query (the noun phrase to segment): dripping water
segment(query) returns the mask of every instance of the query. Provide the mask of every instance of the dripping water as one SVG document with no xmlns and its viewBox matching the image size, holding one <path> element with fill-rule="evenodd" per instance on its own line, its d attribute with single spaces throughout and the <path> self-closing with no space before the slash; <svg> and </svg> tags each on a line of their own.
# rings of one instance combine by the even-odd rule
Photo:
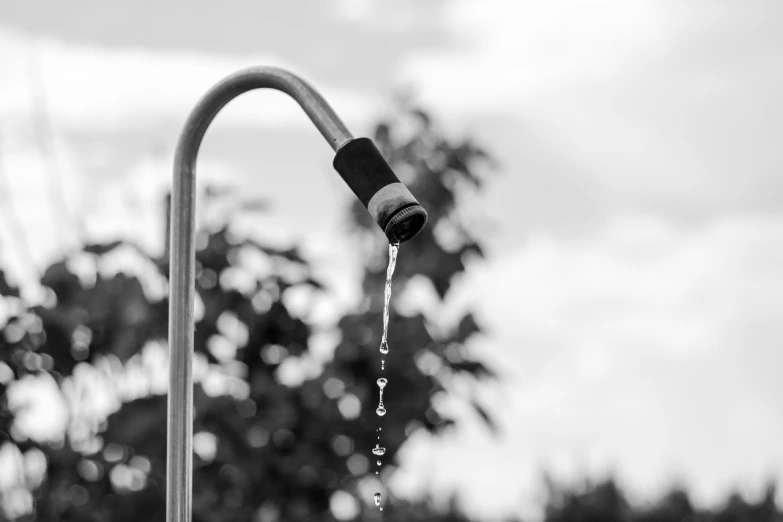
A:
<svg viewBox="0 0 783 522">
<path fill-rule="evenodd" d="M 389 244 L 389 262 L 387 268 L 384 295 L 383 328 L 381 343 L 379 350 L 383 355 L 388 354 L 389 350 L 388 341 L 388 324 L 390 312 L 390 305 L 392 276 L 396 266 L 396 262 L 399 249 L 399 244 Z"/>
<path fill-rule="evenodd" d="M 383 326 L 382 337 L 379 349 L 381 355 L 381 371 L 385 371 L 385 356 L 389 354 L 388 335 L 388 326 L 390 311 L 391 288 L 392 276 L 396 266 L 397 255 L 399 250 L 399 244 L 389 244 L 389 260 L 386 273 L 386 280 L 384 290 Z M 383 401 L 383 397 L 384 389 L 388 382 L 386 378 L 381 377 L 376 382 L 379 388 L 379 404 L 376 410 L 376 414 L 382 418 L 386 413 Z M 385 454 L 386 448 L 382 447 L 378 442 L 372 452 L 375 456 L 380 457 Z M 381 506 L 382 496 L 379 491 L 374 494 L 374 501 L 376 506 L 383 510 L 383 506 Z M 376 461 L 379 468 L 382 463 L 380 459 Z M 382 427 L 378 427 L 379 434 Z M 375 471 L 377 476 L 380 471 Z M 380 435 L 376 438 L 380 441 Z"/>
</svg>

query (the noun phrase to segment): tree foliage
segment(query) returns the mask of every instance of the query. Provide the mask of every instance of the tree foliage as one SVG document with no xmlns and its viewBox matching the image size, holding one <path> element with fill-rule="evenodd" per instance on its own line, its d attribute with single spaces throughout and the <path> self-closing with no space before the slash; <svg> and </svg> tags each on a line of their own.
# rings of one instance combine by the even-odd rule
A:
<svg viewBox="0 0 783 522">
<path fill-rule="evenodd" d="M 783 515 L 775 501 L 776 489 L 774 484 L 769 484 L 760 499 L 754 502 L 747 499 L 738 493 L 733 493 L 724 501 L 714 508 L 699 508 L 695 506 L 686 490 L 680 487 L 673 488 L 661 498 L 643 505 L 635 505 L 630 502 L 621 487 L 614 480 L 610 479 L 605 481 L 588 485 L 582 488 L 565 486 L 548 481 L 549 489 L 548 501 L 545 510 L 545 522 L 748 522 L 781 522 Z"/>
<path fill-rule="evenodd" d="M 259 520 L 281 521 L 330 520 L 333 495 L 342 489 L 357 498 L 361 483 L 374 478 L 371 449 L 375 438 L 381 307 L 386 250 L 385 239 L 361 207 L 350 207 L 358 255 L 364 256 L 363 302 L 336 325 L 340 340 L 331 360 L 319 366 L 309 351 L 314 328 L 305 314 L 291 309 L 288 296 L 297 293 L 312 297 L 326 290 L 297 248 L 279 249 L 249 237 L 239 237 L 231 230 L 233 217 L 199 232 L 197 251 L 197 307 L 193 517 L 196 522 Z M 5 313 L 0 340 L 0 447 L 17 457 L 19 474 L 0 491 L 0 506 L 8 519 L 62 521 L 164 521 L 166 426 L 165 366 L 167 327 L 167 256 L 155 256 L 124 239 L 112 242 L 86 245 L 80 251 L 47 267 L 39 282 L 45 293 L 38 302 L 25 301 L 0 271 L 0 288 Z M 423 111 L 408 110 L 405 120 L 382 122 L 374 133 L 384 153 L 401 172 L 430 215 L 429 227 L 402 249 L 394 289 L 401 293 L 416 275 L 428 282 L 442 300 L 470 254 L 481 256 L 482 248 L 457 216 L 459 197 L 481 185 L 485 154 L 469 141 L 455 143 L 440 136 Z M 456 423 L 436 409 L 432 397 L 447 392 L 450 375 L 492 378 L 494 372 L 471 354 L 466 341 L 481 329 L 468 313 L 451 331 L 436 333 L 429 319 L 420 313 L 405 315 L 394 312 L 389 340 L 393 350 L 383 375 L 389 379 L 389 414 L 382 423 L 386 462 L 393 466 L 402 443 L 418 428 L 436 433 Z M 409 505 L 397 499 L 387 509 L 388 516 L 414 520 L 431 515 L 425 504 Z M 26 388 L 48 388 L 54 390 L 49 407 L 29 403 Z M 31 434 L 28 423 L 36 414 L 38 424 L 54 425 L 47 434 Z M 359 511 L 375 509 L 370 499 L 359 498 Z M 411 120 L 421 125 L 417 132 L 399 132 Z M 233 207 L 256 211 L 264 205 L 244 202 Z M 209 190 L 210 199 L 233 197 L 221 190 Z M 435 234 L 447 229 L 451 237 L 448 243 Z M 492 420 L 476 402 L 476 410 L 488 423 Z"/>
</svg>

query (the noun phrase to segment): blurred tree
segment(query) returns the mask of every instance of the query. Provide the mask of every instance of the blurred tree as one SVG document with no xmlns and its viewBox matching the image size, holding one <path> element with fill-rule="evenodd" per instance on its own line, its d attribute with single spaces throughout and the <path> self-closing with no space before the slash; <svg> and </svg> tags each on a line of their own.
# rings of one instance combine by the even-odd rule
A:
<svg viewBox="0 0 783 522">
<path fill-rule="evenodd" d="M 194 518 L 195 522 L 334 520 L 329 507 L 341 498 L 348 512 L 378 516 L 370 498 L 358 497 L 363 485 L 375 480 L 370 460 L 375 431 L 382 295 L 386 256 L 385 240 L 362 208 L 354 204 L 351 214 L 358 254 L 364 257 L 364 299 L 358 309 L 339 320 L 340 341 L 331 360 L 320 369 L 308 350 L 313 329 L 305 314 L 292 310 L 290 300 L 296 293 L 311 297 L 325 290 L 296 248 L 280 249 L 232 232 L 233 213 L 198 233 L 194 479 Z M 45 290 L 39 303 L 26 302 L 0 272 L 2 300 L 0 351 L 0 451 L 17 460 L 19 473 L 0 485 L 0 514 L 11 520 L 70 521 L 157 521 L 164 520 L 166 407 L 167 262 L 126 241 L 86 245 L 81 252 L 48 267 L 39 281 Z M 443 299 L 469 256 L 482 257 L 483 249 L 458 212 L 460 199 L 483 184 L 487 155 L 470 141 L 455 143 L 442 137 L 424 112 L 408 107 L 403 117 L 378 125 L 375 134 L 380 147 L 431 215 L 428 227 L 402 249 L 395 278 L 395 292 L 403 294 L 417 277 Z M 386 369 L 389 414 L 383 419 L 386 460 L 392 467 L 402 442 L 418 428 L 437 433 L 457 422 L 437 409 L 435 398 L 448 393 L 452 378 L 489 379 L 495 374 L 470 353 L 467 341 L 481 330 L 470 313 L 446 330 L 420 312 L 404 314 L 393 312 Z M 429 504 L 393 500 L 385 513 L 394 519 L 434 520 Z M 215 204 L 237 195 L 209 188 L 207 202 Z M 476 399 L 467 397 L 480 418 L 492 427 L 492 418 Z M 264 206 L 256 202 L 230 202 L 229 207 L 255 211 Z M 45 403 L 29 401 L 31 388 L 48 395 Z M 438 520 L 464 520 L 455 508 Z"/>
<path fill-rule="evenodd" d="M 590 485 L 582 489 L 566 486 L 548 481 L 548 498 L 545 509 L 545 522 L 609 522 L 614 521 L 637 522 L 783 522 L 783 515 L 775 501 L 776 489 L 773 484 L 768 485 L 761 499 L 755 503 L 747 500 L 737 493 L 732 493 L 722 505 L 712 509 L 699 509 L 693 506 L 688 493 L 685 489 L 678 487 L 672 489 L 656 502 L 641 506 L 631 506 L 624 493 L 613 479 Z"/>
<path fill-rule="evenodd" d="M 610 480 L 589 488 L 587 492 L 576 492 L 572 490 L 560 489 L 551 482 L 549 486 L 549 501 L 545 511 L 545 521 L 550 522 L 625 522 L 631 520 L 631 509 L 623 494 L 614 481 Z"/>
</svg>

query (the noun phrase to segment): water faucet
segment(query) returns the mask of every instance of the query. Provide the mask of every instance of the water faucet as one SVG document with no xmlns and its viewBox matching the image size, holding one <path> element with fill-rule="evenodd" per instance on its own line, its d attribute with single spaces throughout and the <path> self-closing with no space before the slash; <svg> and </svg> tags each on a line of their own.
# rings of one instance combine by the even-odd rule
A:
<svg viewBox="0 0 783 522">
<path fill-rule="evenodd" d="M 391 243 L 401 243 L 410 239 L 422 229 L 427 219 L 426 212 L 409 191 L 398 179 L 373 142 L 367 138 L 354 138 L 333 110 L 318 92 L 299 77 L 285 70 L 272 67 L 251 67 L 228 76 L 207 92 L 192 111 L 181 134 L 175 154 L 170 239 L 169 366 L 166 513 L 166 522 L 190 522 L 192 505 L 192 466 L 193 398 L 192 364 L 194 344 L 195 252 L 195 205 L 196 197 L 195 168 L 199 147 L 209 125 L 220 110 L 234 98 L 250 90 L 261 88 L 276 89 L 289 95 L 299 104 L 335 152 L 334 168 L 366 208 Z"/>
</svg>

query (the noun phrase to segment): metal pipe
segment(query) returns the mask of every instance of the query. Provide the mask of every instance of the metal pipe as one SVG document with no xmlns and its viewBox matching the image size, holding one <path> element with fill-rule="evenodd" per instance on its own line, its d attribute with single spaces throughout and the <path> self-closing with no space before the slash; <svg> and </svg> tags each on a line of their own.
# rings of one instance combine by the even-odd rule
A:
<svg viewBox="0 0 783 522">
<path fill-rule="evenodd" d="M 401 184 L 371 141 L 366 138 L 354 139 L 343 123 L 319 93 L 299 77 L 287 71 L 272 67 L 252 67 L 238 72 L 219 82 L 198 103 L 187 120 L 175 153 L 170 238 L 169 369 L 166 514 L 166 522 L 190 522 L 192 507 L 192 473 L 193 395 L 192 366 L 194 339 L 195 259 L 195 207 L 196 197 L 195 166 L 199 147 L 209 125 L 220 110 L 234 98 L 252 89 L 271 88 L 284 92 L 296 100 L 336 153 L 334 167 L 366 207 L 391 242 L 398 243 L 412 238 L 426 223 L 426 213 L 405 186 Z"/>
</svg>

